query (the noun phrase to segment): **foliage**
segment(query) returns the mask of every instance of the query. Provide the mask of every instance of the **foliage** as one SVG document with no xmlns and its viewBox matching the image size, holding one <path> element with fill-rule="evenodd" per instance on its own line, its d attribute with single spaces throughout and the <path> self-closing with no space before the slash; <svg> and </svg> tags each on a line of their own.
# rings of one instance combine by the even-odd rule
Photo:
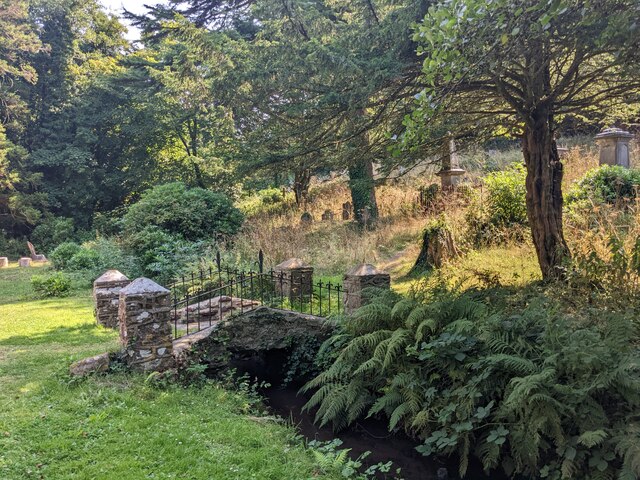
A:
<svg viewBox="0 0 640 480">
<path fill-rule="evenodd" d="M 567 196 L 567 204 L 571 204 L 587 200 L 597 203 L 619 204 L 635 200 L 640 182 L 640 170 L 627 168 L 619 166 L 613 166 L 605 165 L 587 172 L 583 178 L 578 180 Z"/>
<path fill-rule="evenodd" d="M 460 474 L 466 474 L 470 455 L 478 457 L 486 470 L 503 469 L 507 474 L 531 477 L 595 479 L 618 474 L 627 479 L 639 474 L 638 439 L 635 415 L 640 401 L 640 372 L 638 368 L 637 328 L 627 316 L 599 311 L 592 313 L 593 317 L 577 318 L 560 312 L 553 300 L 531 297 L 523 304 L 507 308 L 503 302 L 496 303 L 488 291 L 455 293 L 442 287 L 432 292 L 415 291 L 408 299 L 386 292 L 358 311 L 353 319 L 347 321 L 338 335 L 342 343 L 334 363 L 304 387 L 315 392 L 306 407 L 318 407 L 316 417 L 319 422 L 341 428 L 364 416 L 383 415 L 389 420 L 389 430 L 400 428 L 423 441 L 418 450 L 424 454 L 458 454 Z"/>
<path fill-rule="evenodd" d="M 323 442 L 312 440 L 308 444 L 321 470 L 326 473 L 336 472 L 341 478 L 363 480 L 381 478 L 388 478 L 381 475 L 389 473 L 392 469 L 392 462 L 380 463 L 372 465 L 365 469 L 363 465 L 365 459 L 369 456 L 371 452 L 367 451 L 363 453 L 354 460 L 349 455 L 350 449 L 343 449 L 339 448 L 343 442 L 339 439 L 335 439 L 331 441 Z M 399 469 L 394 473 L 399 473 Z"/>
<path fill-rule="evenodd" d="M 50 260 L 54 268 L 59 270 L 63 270 L 69 267 L 71 259 L 82 249 L 79 244 L 72 242 L 65 242 L 60 244 L 53 250 L 49 256 L 49 260 Z"/>
<path fill-rule="evenodd" d="M 51 253 L 55 247 L 65 242 L 71 242 L 78 241 L 82 235 L 77 233 L 72 218 L 54 217 L 48 217 L 34 228 L 30 236 L 30 240 L 35 246 L 37 250 L 47 253 Z"/>
<path fill-rule="evenodd" d="M 37 296 L 41 298 L 52 297 L 64 297 L 69 294 L 71 287 L 71 281 L 63 272 L 57 272 L 51 275 L 35 275 L 31 277 L 31 285 Z"/>
<path fill-rule="evenodd" d="M 468 227 L 468 235 L 475 246 L 498 244 L 512 238 L 522 238 L 523 229 L 528 225 L 526 206 L 525 169 L 521 164 L 513 164 L 503 171 L 491 172 L 485 177 L 486 193 L 486 201 L 482 198 L 476 198 L 472 203 L 466 214 L 466 219 Z"/>
<path fill-rule="evenodd" d="M 169 235 L 179 235 L 186 240 L 191 241 L 204 240 L 216 240 L 235 234 L 241 226 L 243 218 L 239 210 L 235 208 L 229 198 L 222 194 L 216 193 L 199 188 L 188 188 L 182 183 L 176 182 L 157 186 L 143 193 L 139 201 L 130 206 L 124 217 L 124 231 L 126 235 L 133 235 L 153 226 L 157 227 Z"/>
</svg>

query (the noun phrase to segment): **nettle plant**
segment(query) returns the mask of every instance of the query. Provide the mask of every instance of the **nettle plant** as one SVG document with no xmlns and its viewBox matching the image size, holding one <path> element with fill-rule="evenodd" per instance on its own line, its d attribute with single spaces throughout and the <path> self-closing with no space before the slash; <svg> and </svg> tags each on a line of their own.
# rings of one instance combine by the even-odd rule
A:
<svg viewBox="0 0 640 480">
<path fill-rule="evenodd" d="M 337 336 L 330 341 L 338 346 L 333 363 L 304 387 L 314 392 L 306 408 L 317 408 L 316 421 L 340 429 L 365 416 L 385 416 L 389 421 L 389 431 L 401 429 L 422 442 L 418 448 L 422 454 L 458 455 L 460 475 L 465 476 L 471 455 L 478 457 L 487 471 L 501 469 L 510 476 L 523 475 L 533 478 L 635 478 L 640 472 L 640 425 L 637 420 L 640 403 L 640 357 L 636 346 L 637 332 L 629 319 L 609 313 L 600 323 L 574 320 L 555 311 L 555 306 L 534 300 L 515 314 L 490 309 L 480 292 L 455 293 L 443 288 L 426 299 L 417 293 L 406 299 L 389 292 L 383 293 L 345 322 Z"/>
</svg>

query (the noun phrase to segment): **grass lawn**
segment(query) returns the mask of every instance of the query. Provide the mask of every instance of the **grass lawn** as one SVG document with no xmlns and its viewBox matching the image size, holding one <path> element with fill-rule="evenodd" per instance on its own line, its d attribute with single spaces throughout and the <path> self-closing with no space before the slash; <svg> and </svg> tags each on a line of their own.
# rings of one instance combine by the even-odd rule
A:
<svg viewBox="0 0 640 480">
<path fill-rule="evenodd" d="M 256 422 L 251 416 L 252 406 L 247 397 L 212 384 L 199 388 L 170 387 L 164 390 L 145 384 L 145 376 L 121 373 L 93 377 L 75 382 L 66 375 L 70 361 L 117 348 L 117 334 L 96 326 L 93 319 L 90 291 L 80 291 L 65 299 L 35 300 L 30 290 L 29 278 L 35 269 L 22 270 L 15 267 L 0 270 L 0 479 L 191 479 L 285 479 L 334 478 L 320 473 L 310 452 L 303 447 L 291 428 L 273 423 Z"/>
</svg>

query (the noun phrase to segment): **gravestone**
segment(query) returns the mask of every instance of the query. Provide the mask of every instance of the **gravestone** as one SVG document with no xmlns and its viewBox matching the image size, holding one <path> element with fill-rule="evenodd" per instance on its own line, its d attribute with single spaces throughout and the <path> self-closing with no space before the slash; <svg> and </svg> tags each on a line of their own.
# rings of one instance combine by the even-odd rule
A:
<svg viewBox="0 0 640 480">
<path fill-rule="evenodd" d="M 301 215 L 301 219 L 300 220 L 302 225 L 309 225 L 313 223 L 313 217 L 309 212 L 305 212 Z"/>
<path fill-rule="evenodd" d="M 47 260 L 45 256 L 43 255 L 37 254 L 35 248 L 32 243 L 28 241 L 27 245 L 29 249 L 31 258 L 34 262 L 46 262 Z"/>
<path fill-rule="evenodd" d="M 274 280 L 276 292 L 280 295 L 293 301 L 312 294 L 313 284 L 313 267 L 307 264 L 300 259 L 296 258 L 290 258 L 274 267 Z"/>
<path fill-rule="evenodd" d="M 457 153 L 453 136 L 448 136 L 443 142 L 441 151 L 442 163 L 442 167 L 440 171 L 436 173 L 440 178 L 442 190 L 452 190 L 459 182 L 461 177 L 466 171 L 459 166 L 459 159 Z"/>
<path fill-rule="evenodd" d="M 344 293 L 343 297 L 345 313 L 352 314 L 359 308 L 367 303 L 365 298 L 362 293 L 363 289 L 373 287 L 388 289 L 390 288 L 390 275 L 377 269 L 374 265 L 368 264 L 361 264 L 354 267 L 344 275 L 343 283 Z"/>
<path fill-rule="evenodd" d="M 165 370 L 174 366 L 174 358 L 172 354 L 173 341 L 170 311 L 171 313 L 170 291 L 147 278 L 142 277 L 135 280 L 119 291 L 119 309 L 120 341 L 124 347 L 123 360 L 131 369 L 144 372 Z"/>
<path fill-rule="evenodd" d="M 109 270 L 94 281 L 93 286 L 94 312 L 97 324 L 110 328 L 117 329 L 119 325 L 118 314 L 119 316 L 119 296 L 121 289 L 131 283 L 129 279 L 123 274 L 117 270 Z"/>
<path fill-rule="evenodd" d="M 350 220 L 353 214 L 353 207 L 351 203 L 347 201 L 347 202 L 343 203 L 342 208 L 342 220 L 346 220 L 344 221 Z"/>
<path fill-rule="evenodd" d="M 599 165 L 615 165 L 622 166 L 626 168 L 630 168 L 629 143 L 635 137 L 631 133 L 618 128 L 608 128 L 596 135 L 595 140 L 600 149 L 599 160 Z"/>
<path fill-rule="evenodd" d="M 9 266 L 9 262 L 8 257 L 0 257 L 0 268 L 6 268 Z"/>
<path fill-rule="evenodd" d="M 333 221 L 334 219 L 334 214 L 331 210 L 327 209 L 328 210 L 325 210 L 321 217 L 323 222 L 324 221 L 326 222 L 329 221 Z"/>
<path fill-rule="evenodd" d="M 18 262 L 19 267 L 30 267 L 31 265 L 31 258 L 27 257 L 23 257 L 19 259 Z"/>
</svg>

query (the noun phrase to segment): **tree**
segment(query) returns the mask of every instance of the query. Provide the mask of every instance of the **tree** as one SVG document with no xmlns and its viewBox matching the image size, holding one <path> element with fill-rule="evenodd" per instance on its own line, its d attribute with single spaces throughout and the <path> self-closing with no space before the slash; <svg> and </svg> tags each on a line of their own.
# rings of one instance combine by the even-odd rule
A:
<svg viewBox="0 0 640 480">
<path fill-rule="evenodd" d="M 417 133 L 444 118 L 454 118 L 462 132 L 482 127 L 490 128 L 505 127 L 521 137 L 523 154 L 526 165 L 527 213 L 541 271 L 545 280 L 562 276 L 562 265 L 570 254 L 563 235 L 561 182 L 563 173 L 554 138 L 558 117 L 625 101 L 625 96 L 640 86 L 639 76 L 624 75 L 637 63 L 640 50 L 640 32 L 637 20 L 640 15 L 640 4 L 634 0 L 555 0 L 551 2 L 532 0 L 502 0 L 491 2 L 476 0 L 453 0 L 431 8 L 415 35 L 421 46 L 419 53 L 425 56 L 423 67 L 425 87 L 419 96 L 419 106 L 407 123 L 409 130 L 404 140 L 410 143 L 422 138 Z"/>
</svg>

